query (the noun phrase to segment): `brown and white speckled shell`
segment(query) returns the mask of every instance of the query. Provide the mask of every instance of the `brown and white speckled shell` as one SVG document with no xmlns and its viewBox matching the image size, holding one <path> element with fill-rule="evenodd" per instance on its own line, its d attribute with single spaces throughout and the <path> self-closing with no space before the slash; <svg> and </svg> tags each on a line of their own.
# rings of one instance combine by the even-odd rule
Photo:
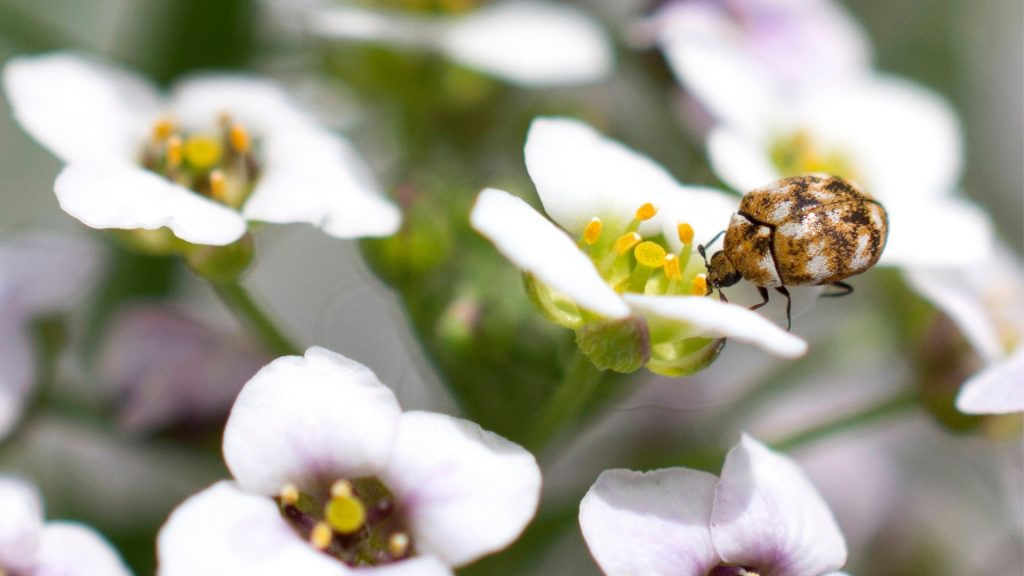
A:
<svg viewBox="0 0 1024 576">
<path fill-rule="evenodd" d="M 887 216 L 883 208 L 855 185 L 840 178 L 822 175 L 807 175 L 781 180 L 771 185 L 747 193 L 742 199 L 738 213 L 733 215 L 724 239 L 724 252 L 743 278 L 759 286 L 825 285 L 864 272 L 878 261 L 887 239 Z"/>
</svg>

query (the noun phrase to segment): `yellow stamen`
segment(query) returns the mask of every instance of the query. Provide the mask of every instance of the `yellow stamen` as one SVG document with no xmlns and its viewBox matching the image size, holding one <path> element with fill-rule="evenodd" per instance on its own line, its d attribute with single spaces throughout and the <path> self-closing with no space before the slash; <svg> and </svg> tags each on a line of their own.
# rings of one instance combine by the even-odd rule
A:
<svg viewBox="0 0 1024 576">
<path fill-rule="evenodd" d="M 186 140 L 184 151 L 185 158 L 191 166 L 199 170 L 207 170 L 219 163 L 222 157 L 222 148 L 220 143 L 216 140 L 212 138 L 204 136 L 191 136 Z"/>
<path fill-rule="evenodd" d="M 630 232 L 623 235 L 616 240 L 614 244 L 614 251 L 620 256 L 626 253 L 641 242 L 642 238 L 637 232 Z"/>
<path fill-rule="evenodd" d="M 210 192 L 211 197 L 218 200 L 223 201 L 226 199 L 227 185 L 226 178 L 222 170 L 216 169 L 209 174 Z"/>
<path fill-rule="evenodd" d="M 325 522 L 319 522 L 314 527 L 310 534 L 310 542 L 312 546 L 319 550 L 324 550 L 329 547 L 333 539 L 333 533 L 329 524 Z"/>
<path fill-rule="evenodd" d="M 666 254 L 664 262 L 664 269 L 666 277 L 670 280 L 680 280 L 682 277 L 679 257 L 674 254 Z"/>
<path fill-rule="evenodd" d="M 646 203 L 636 210 L 635 219 L 642 222 L 651 219 L 657 214 L 658 210 L 652 203 Z"/>
<path fill-rule="evenodd" d="M 698 296 L 705 296 L 708 292 L 708 286 L 705 274 L 699 274 L 692 279 L 691 288 L 691 294 Z"/>
<path fill-rule="evenodd" d="M 331 487 L 331 496 L 334 498 L 351 498 L 353 494 L 352 484 L 346 480 L 337 480 Z"/>
<path fill-rule="evenodd" d="M 175 126 L 173 122 L 166 118 L 161 118 L 153 125 L 153 137 L 154 141 L 159 142 L 163 141 L 170 137 L 175 132 Z"/>
<path fill-rule="evenodd" d="M 327 523 L 337 532 L 343 534 L 351 534 L 359 530 L 364 525 L 366 517 L 366 511 L 362 502 L 352 494 L 346 496 L 334 497 L 325 505 L 324 514 Z"/>
<path fill-rule="evenodd" d="M 249 152 L 251 145 L 250 135 L 243 125 L 234 122 L 229 129 L 229 141 L 231 148 L 239 153 L 244 154 Z"/>
<path fill-rule="evenodd" d="M 694 231 L 691 225 L 684 222 L 677 223 L 677 231 L 679 239 L 685 246 L 692 243 L 694 236 Z"/>
<path fill-rule="evenodd" d="M 390 536 L 387 543 L 388 552 L 394 557 L 403 557 L 407 553 L 410 543 L 410 539 L 405 533 L 397 532 Z"/>
<path fill-rule="evenodd" d="M 297 487 L 292 484 L 288 484 L 281 489 L 279 496 L 282 504 L 289 506 L 293 506 L 298 503 L 300 497 L 300 493 Z"/>
<path fill-rule="evenodd" d="M 183 157 L 183 143 L 182 138 L 178 135 L 173 135 L 168 137 L 166 145 L 166 164 L 168 168 L 177 168 L 181 166 Z"/>
<path fill-rule="evenodd" d="M 651 268 L 657 269 L 664 265 L 666 260 L 666 251 L 656 242 L 646 241 L 639 244 L 635 247 L 634 254 L 639 264 Z"/>
<path fill-rule="evenodd" d="M 596 243 L 600 237 L 603 227 L 602 221 L 595 216 L 586 226 L 583 233 L 583 240 L 588 245 L 592 245 Z"/>
</svg>

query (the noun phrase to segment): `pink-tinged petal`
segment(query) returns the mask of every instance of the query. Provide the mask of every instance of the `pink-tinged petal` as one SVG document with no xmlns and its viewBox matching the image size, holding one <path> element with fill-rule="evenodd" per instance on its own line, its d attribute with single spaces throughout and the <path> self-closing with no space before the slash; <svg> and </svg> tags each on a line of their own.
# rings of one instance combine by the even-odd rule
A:
<svg viewBox="0 0 1024 576">
<path fill-rule="evenodd" d="M 625 299 L 632 309 L 647 317 L 653 331 L 660 329 L 659 324 L 684 324 L 672 328 L 681 337 L 731 338 L 756 345 L 769 352 L 787 358 L 797 357 L 806 353 L 807 345 L 805 341 L 746 307 L 719 301 L 712 297 L 680 296 L 648 296 L 625 294 Z"/>
<path fill-rule="evenodd" d="M 11 59 L 3 70 L 3 83 L 16 120 L 33 137 L 64 161 L 90 161 L 104 164 L 112 162 L 131 162 L 150 129 L 149 123 L 160 113 L 163 106 L 156 88 L 143 79 L 125 70 L 71 53 L 54 53 L 36 56 L 24 56 Z"/>
<path fill-rule="evenodd" d="M 129 576 L 131 573 L 112 546 L 101 536 L 91 528 L 71 522 L 50 522 L 42 530 L 37 562 L 31 574 L 35 576 Z"/>
<path fill-rule="evenodd" d="M 101 262 L 101 254 L 98 246 L 84 237 L 49 233 L 28 233 L 5 239 L 0 246 L 0 296 L 13 310 L 3 318 L 26 317 L 40 313 L 73 310 L 88 293 L 99 270 Z"/>
<path fill-rule="evenodd" d="M 471 422 L 440 414 L 413 411 L 402 414 L 392 458 L 382 478 L 395 495 L 400 509 L 409 523 L 416 549 L 422 553 L 435 555 L 451 566 L 461 566 L 489 553 L 502 549 L 516 539 L 535 513 L 540 495 L 541 479 L 540 470 L 533 455 L 520 446 Z"/>
<path fill-rule="evenodd" d="M 772 451 L 745 434 L 739 444 L 728 453 L 716 492 L 711 527 L 714 545 L 723 560 L 728 563 L 754 567 L 760 571 L 781 576 L 794 576 L 820 574 L 841 568 L 846 563 L 847 551 L 845 541 L 827 504 L 797 465 L 787 457 Z"/>
<path fill-rule="evenodd" d="M 243 210 L 246 219 L 276 223 L 307 222 L 336 237 L 347 238 L 390 235 L 397 231 L 401 221 L 400 211 L 384 195 L 372 172 L 353 147 L 345 140 L 325 130 L 297 128 L 277 131 L 264 141 L 264 151 L 267 161 L 266 168 Z"/>
<path fill-rule="evenodd" d="M 993 363 L 966 381 L 957 398 L 956 405 L 961 412 L 972 414 L 1004 414 L 1024 411 L 1024 347 L 1019 347 L 1017 351 L 1007 359 Z"/>
<path fill-rule="evenodd" d="M 708 473 L 682 468 L 672 468 L 646 472 L 637 472 L 621 469 L 603 471 L 581 502 L 579 520 L 584 538 L 593 557 L 608 576 L 704 576 L 720 561 L 711 541 L 710 523 L 717 477 Z"/>
<path fill-rule="evenodd" d="M 272 499 L 243 492 L 232 482 L 219 482 L 186 500 L 174 510 L 160 531 L 157 541 L 159 576 L 222 576 L 234 574 L 254 576 L 279 576 L 289 574 L 308 576 L 344 576 L 352 573 L 343 563 L 316 550 L 289 525 Z"/>
<path fill-rule="evenodd" d="M 480 193 L 470 215 L 471 224 L 479 232 L 493 242 L 500 252 L 517 267 L 536 276 L 541 282 L 563 293 L 581 307 L 610 318 L 622 318 L 629 314 L 628 308 L 616 292 L 605 283 L 590 260 L 567 235 L 521 199 L 498 189 L 486 189 Z"/>
<path fill-rule="evenodd" d="M 553 2 L 513 0 L 483 7 L 460 18 L 453 18 L 441 35 L 441 50 L 454 60 L 466 66 L 520 85 L 535 87 L 570 85 L 598 80 L 612 72 L 614 58 L 611 43 L 596 21 L 580 10 Z"/>
<path fill-rule="evenodd" d="M 397 430 L 400 408 L 392 391 L 381 383 L 370 369 L 352 360 L 323 348 L 311 347 L 303 357 L 289 356 L 278 358 L 262 369 L 245 386 L 239 395 L 225 428 L 223 450 L 226 463 L 241 487 L 247 491 L 270 496 L 275 495 L 288 483 L 310 491 L 322 490 L 338 479 L 375 475 L 387 464 Z"/>
<path fill-rule="evenodd" d="M 103 167 L 81 164 L 69 164 L 59 175 L 55 184 L 55 190 L 59 203 L 64 210 L 90 227 L 102 229 L 143 229 L 152 230 L 167 227 L 180 239 L 197 244 L 224 245 L 239 239 L 246 231 L 246 224 L 239 213 L 143 169 L 130 166 Z"/>
<path fill-rule="evenodd" d="M 8 476 L 0 476 L 0 542 L 0 566 L 16 573 L 30 573 L 34 565 L 43 526 L 43 513 L 41 499 L 36 489 L 24 481 Z"/>
<path fill-rule="evenodd" d="M 888 214 L 889 226 L 888 240 L 879 264 L 912 267 L 971 267 L 988 259 L 993 252 L 994 228 L 988 215 L 978 206 L 970 202 L 951 197 L 919 201 L 903 198 L 882 202 Z"/>
<path fill-rule="evenodd" d="M 4 314 L 0 323 L 0 438 L 5 437 L 17 423 L 21 415 L 27 394 L 35 380 L 35 357 L 26 327 L 20 317 L 15 315 L 11 308 L 0 303 L 0 313 Z"/>
<path fill-rule="evenodd" d="M 605 136 L 586 124 L 569 118 L 537 118 L 531 125 L 525 145 L 526 165 L 548 216 L 571 234 L 580 234 L 593 217 L 600 217 L 607 222 L 623 224 L 630 221 L 639 207 L 649 202 L 659 206 L 663 196 L 680 192 L 681 186 L 666 170 L 647 157 Z M 646 233 L 648 228 L 656 230 L 656 223 L 652 221 L 641 232 Z"/>
<path fill-rule="evenodd" d="M 239 74 L 219 74 L 201 73 L 188 76 L 175 84 L 171 99 L 175 117 L 185 128 L 198 131 L 214 131 L 219 129 L 219 123 L 225 114 L 233 121 L 241 123 L 257 138 L 268 136 L 277 131 L 309 126 L 312 121 L 308 114 L 297 105 L 279 84 L 264 78 Z"/>
</svg>

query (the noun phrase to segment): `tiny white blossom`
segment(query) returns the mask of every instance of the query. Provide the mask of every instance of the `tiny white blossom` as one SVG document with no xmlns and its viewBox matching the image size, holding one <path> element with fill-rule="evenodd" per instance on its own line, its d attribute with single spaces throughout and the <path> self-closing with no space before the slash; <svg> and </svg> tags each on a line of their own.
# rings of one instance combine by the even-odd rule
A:
<svg viewBox="0 0 1024 576">
<path fill-rule="evenodd" d="M 578 121 L 562 118 L 540 118 L 533 122 L 525 145 L 526 164 L 550 221 L 519 198 L 492 188 L 481 193 L 471 213 L 471 225 L 495 244 L 501 253 L 539 283 L 536 294 L 549 317 L 567 327 L 584 330 L 594 318 L 612 321 L 638 318 L 651 343 L 649 370 L 671 373 L 691 338 L 734 338 L 756 344 L 773 353 L 789 357 L 802 355 L 807 343 L 744 307 L 706 297 L 705 265 L 696 253 L 695 244 L 707 241 L 725 226 L 738 204 L 736 198 L 718 190 L 681 185 L 656 163 Z"/>
<path fill-rule="evenodd" d="M 441 414 L 412 411 L 403 413 L 391 391 L 365 366 L 325 349 L 313 347 L 302 357 L 281 357 L 264 368 L 242 389 L 224 432 L 224 456 L 235 480 L 220 482 L 186 501 L 173 513 L 159 534 L 158 549 L 161 576 L 219 576 L 225 574 L 391 575 L 452 574 L 452 567 L 465 565 L 512 542 L 532 518 L 538 505 L 541 477 L 535 458 L 521 447 L 470 422 Z"/>
<path fill-rule="evenodd" d="M 15 576 L 27 575 L 94 576 L 128 576 L 130 572 L 111 546 L 91 528 L 72 522 L 58 521 L 44 522 L 41 498 L 35 488 L 22 480 L 7 476 L 0 476 L 0 559 L 0 574 Z"/>
<path fill-rule="evenodd" d="M 700 471 L 677 467 L 641 473 L 622 469 L 603 471 L 580 504 L 580 525 L 587 545 L 602 570 L 610 576 L 641 574 L 649 576 L 816 576 L 833 575 L 846 563 L 847 551 L 845 541 L 825 501 L 796 464 L 786 456 L 774 452 L 747 435 L 729 452 L 720 477 Z"/>
<path fill-rule="evenodd" d="M 401 219 L 397 209 L 382 196 L 368 168 L 347 141 L 322 128 L 292 102 L 282 88 L 267 79 L 237 74 L 193 75 L 176 83 L 167 98 L 145 79 L 117 66 L 68 53 L 15 57 L 4 66 L 3 83 L 16 120 L 32 136 L 67 164 L 54 183 L 58 201 L 65 211 L 93 228 L 157 230 L 166 227 L 182 240 L 196 244 L 227 245 L 244 236 L 249 221 L 310 223 L 337 237 L 380 236 L 395 232 Z"/>
</svg>

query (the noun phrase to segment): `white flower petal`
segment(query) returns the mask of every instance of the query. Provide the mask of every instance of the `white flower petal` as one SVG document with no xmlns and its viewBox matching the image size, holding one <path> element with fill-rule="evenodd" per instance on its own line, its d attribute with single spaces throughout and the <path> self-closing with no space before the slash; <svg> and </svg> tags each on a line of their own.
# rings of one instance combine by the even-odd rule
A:
<svg viewBox="0 0 1024 576">
<path fill-rule="evenodd" d="M 242 574 L 254 576 L 278 576 L 288 574 L 301 574 L 305 576 L 344 576 L 352 573 L 341 562 L 321 553 L 299 537 L 298 533 L 286 522 L 274 501 L 269 498 L 245 493 L 232 482 L 219 482 L 186 500 L 176 508 L 160 531 L 157 543 L 160 576 L 223 576 L 231 574 Z"/>
<path fill-rule="evenodd" d="M 44 528 L 41 535 L 37 564 L 32 572 L 33 576 L 129 576 L 131 573 L 110 544 L 94 530 L 79 524 L 68 522 L 50 522 Z"/>
<path fill-rule="evenodd" d="M 371 567 L 364 567 L 352 569 L 351 574 L 362 576 L 449 576 L 454 573 L 447 565 L 434 556 L 416 556 L 399 562 Z"/>
<path fill-rule="evenodd" d="M 438 43 L 444 27 L 442 19 L 417 18 L 395 10 L 364 9 L 357 6 L 339 5 L 317 6 L 311 10 L 308 25 L 314 34 L 333 39 L 373 42 L 406 48 L 429 49 Z"/>
<path fill-rule="evenodd" d="M 710 522 L 717 477 L 708 473 L 682 468 L 672 468 L 643 473 L 620 469 L 603 471 L 581 502 L 579 520 L 584 538 L 591 553 L 607 576 L 704 576 L 720 561 L 711 541 Z"/>
<path fill-rule="evenodd" d="M 662 226 L 661 232 L 673 251 L 677 252 L 682 249 L 682 243 L 678 236 L 678 223 L 690 224 L 694 232 L 694 243 L 704 244 L 727 227 L 732 215 L 738 208 L 739 198 L 716 189 L 684 186 L 679 192 L 664 197 L 658 216 Z"/>
<path fill-rule="evenodd" d="M 225 428 L 223 450 L 226 463 L 241 487 L 248 491 L 266 495 L 276 495 L 290 482 L 301 489 L 316 490 L 325 488 L 336 480 L 376 474 L 387 462 L 397 430 L 400 409 L 393 393 L 381 383 L 370 369 L 352 360 L 323 348 L 311 347 L 303 357 L 289 356 L 279 358 L 265 367 L 248 382 L 239 395 Z"/>
<path fill-rule="evenodd" d="M 313 121 L 302 109 L 297 106 L 279 84 L 264 78 L 239 74 L 207 74 L 193 74 L 176 83 L 172 92 L 172 103 L 175 117 L 186 129 L 211 132 L 219 129 L 219 121 L 225 113 L 234 121 L 242 124 L 257 138 L 269 135 L 277 130 L 309 125 Z"/>
<path fill-rule="evenodd" d="M 21 317 L 0 302 L 0 311 L 3 315 L 0 324 L 0 385 L 0 439 L 4 438 L 18 422 L 24 406 L 25 396 L 34 383 L 35 373 L 35 357 L 27 331 Z M 4 298 L 1 291 L 0 298 Z"/>
<path fill-rule="evenodd" d="M 30 573 L 34 565 L 43 525 L 43 514 L 41 500 L 36 489 L 24 481 L 8 476 L 0 476 L 0 552 L 0 567 L 20 573 Z"/>
<path fill-rule="evenodd" d="M 541 282 L 564 293 L 581 307 L 610 318 L 622 318 L 629 314 L 628 308 L 619 296 L 603 280 L 590 260 L 569 237 L 520 198 L 496 189 L 486 189 L 480 193 L 470 215 L 471 225 L 495 244 L 499 251 L 517 267 L 536 276 Z"/>
<path fill-rule="evenodd" d="M 730 127 L 720 126 L 711 131 L 707 139 L 707 151 L 713 170 L 721 180 L 742 194 L 763 186 L 780 179 L 782 175 L 772 163 L 767 151 L 768 145 L 755 136 L 750 136 Z"/>
<path fill-rule="evenodd" d="M 551 2 L 514 0 L 480 8 L 463 17 L 452 19 L 441 39 L 441 51 L 459 63 L 517 84 L 528 86 L 557 86 L 594 81 L 608 75 L 614 66 L 611 44 L 597 22 L 580 10 Z"/>
<path fill-rule="evenodd" d="M 967 380 L 964 384 L 956 400 L 956 406 L 962 412 L 972 414 L 1003 414 L 1024 411 L 1024 345 L 1008 358 L 990 365 Z"/>
<path fill-rule="evenodd" d="M 150 128 L 149 124 L 160 112 L 163 105 L 155 88 L 143 79 L 125 70 L 70 53 L 56 53 L 37 56 L 24 56 L 10 59 L 3 72 L 4 87 L 12 106 L 15 118 L 28 133 L 64 161 L 93 161 L 103 163 L 119 160 L 131 161 Z"/>
<path fill-rule="evenodd" d="M 880 264 L 914 267 L 956 267 L 975 266 L 978 262 L 987 260 L 993 252 L 994 228 L 988 215 L 975 204 L 959 199 L 950 197 L 915 201 L 905 199 L 893 201 L 883 201 L 889 219 L 889 234 L 887 243 L 880 260 Z"/>
<path fill-rule="evenodd" d="M 397 231 L 401 218 L 399 210 L 384 197 L 372 172 L 352 146 L 340 137 L 319 129 L 278 130 L 267 138 L 263 146 L 268 165 L 243 210 L 246 219 L 277 223 L 304 222 L 313 224 L 332 236 L 346 238 L 389 235 Z"/>
<path fill-rule="evenodd" d="M 716 492 L 711 527 L 713 543 L 724 562 L 755 567 L 772 574 L 789 575 L 819 574 L 843 567 L 847 556 L 845 541 L 828 506 L 798 466 L 788 458 L 772 451 L 746 434 L 727 456 Z"/>
<path fill-rule="evenodd" d="M 548 216 L 571 234 L 579 234 L 594 216 L 613 222 L 625 223 L 630 221 L 639 207 L 648 202 L 659 206 L 664 195 L 680 192 L 681 185 L 663 168 L 650 159 L 603 135 L 582 122 L 566 118 L 537 118 L 531 125 L 525 146 L 526 165 Z"/>
<path fill-rule="evenodd" d="M 97 246 L 86 238 L 52 233 L 28 233 L 4 240 L 0 247 L 0 297 L 18 310 L 5 313 L 4 318 L 22 317 L 42 312 L 73 310 L 88 292 L 99 267 L 101 255 Z"/>
<path fill-rule="evenodd" d="M 141 229 L 154 230 L 166 226 L 180 239 L 197 244 L 224 245 L 239 239 L 246 231 L 246 223 L 237 212 L 200 196 L 153 173 L 127 165 L 111 167 L 77 164 L 69 164 L 59 175 L 55 184 L 55 190 L 59 203 L 64 210 L 90 227 L 102 229 Z"/>
<path fill-rule="evenodd" d="M 536 512 L 542 479 L 534 456 L 520 446 L 471 422 L 440 414 L 413 411 L 402 414 L 392 459 L 382 477 L 394 494 L 410 525 L 416 550 L 437 556 L 452 566 L 460 566 L 506 546 L 516 539 Z"/>
<path fill-rule="evenodd" d="M 691 326 L 692 336 L 714 338 L 727 337 L 754 344 L 771 353 L 785 357 L 797 357 L 806 353 L 807 345 L 805 341 L 745 307 L 720 301 L 712 297 L 674 296 L 648 296 L 625 294 L 625 298 L 629 306 L 643 315 L 671 322 L 684 322 Z"/>
</svg>

